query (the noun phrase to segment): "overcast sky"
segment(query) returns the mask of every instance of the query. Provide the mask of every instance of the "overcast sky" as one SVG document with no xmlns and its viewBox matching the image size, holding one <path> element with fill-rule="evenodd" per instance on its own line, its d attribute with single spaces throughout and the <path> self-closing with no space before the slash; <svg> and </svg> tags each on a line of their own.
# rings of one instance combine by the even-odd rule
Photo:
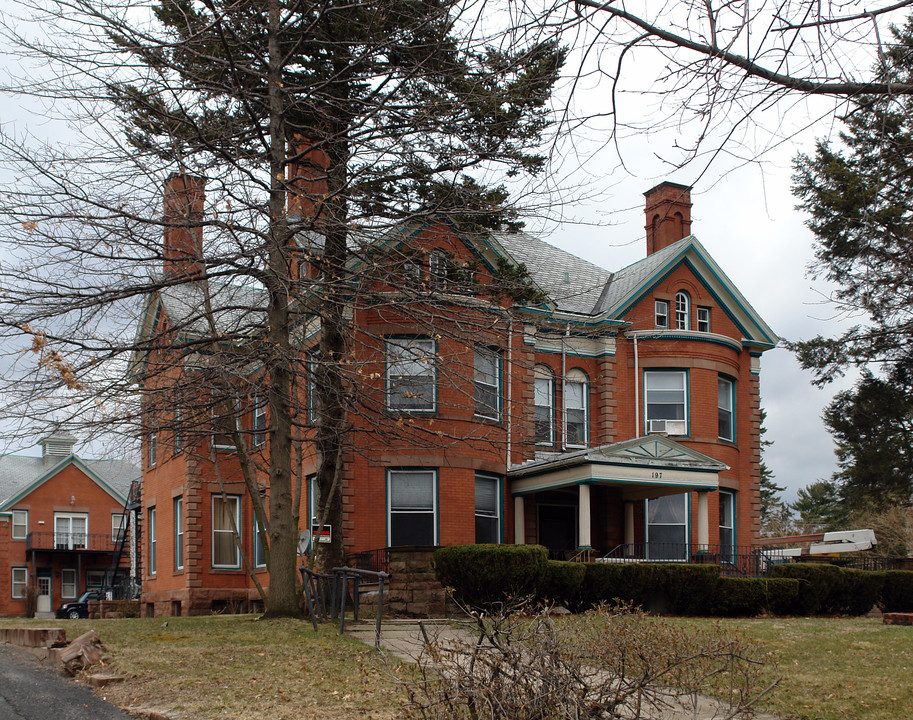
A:
<svg viewBox="0 0 913 720">
<path fill-rule="evenodd" d="M 751 122 L 738 124 L 739 132 L 724 144 L 712 132 L 702 145 L 700 158 L 680 168 L 675 148 L 693 141 L 694 128 L 658 128 L 675 115 L 675 105 L 662 93 L 645 96 L 658 67 L 650 67 L 650 55 L 636 55 L 637 68 L 616 91 L 620 120 L 636 127 L 612 136 L 610 118 L 592 122 L 553 149 L 551 173 L 531 184 L 537 192 L 548 191 L 551 221 L 531 220 L 527 229 L 541 232 L 546 240 L 614 272 L 645 256 L 643 192 L 664 179 L 693 186 L 692 231 L 769 325 L 783 338 L 797 339 L 837 333 L 840 326 L 833 309 L 823 302 L 829 288 L 806 277 L 814 239 L 805 226 L 790 191 L 791 162 L 797 152 L 812 153 L 815 138 L 834 134 L 833 106 L 826 101 L 791 100 L 752 114 Z M 800 370 L 790 352 L 780 347 L 763 355 L 761 380 L 762 404 L 768 413 L 767 436 L 774 443 L 765 456 L 779 483 L 787 486 L 787 499 L 792 499 L 798 489 L 818 479 L 829 478 L 835 468 L 833 444 L 821 421 L 822 410 L 836 391 L 850 385 L 849 381 L 820 390 L 810 385 L 810 375 Z M 579 116 L 594 116 L 610 108 L 610 84 L 593 76 L 577 85 L 571 112 Z M 42 124 L 30 121 L 12 102 L 0 101 L 0 122 L 40 133 Z M 8 0 L 0 0 L 0 11 L 16 6 Z M 590 62 L 606 60 L 593 51 Z M 569 67 L 575 67 L 580 58 L 572 56 Z M 739 122 L 739 112 L 732 112 L 732 123 Z"/>
</svg>

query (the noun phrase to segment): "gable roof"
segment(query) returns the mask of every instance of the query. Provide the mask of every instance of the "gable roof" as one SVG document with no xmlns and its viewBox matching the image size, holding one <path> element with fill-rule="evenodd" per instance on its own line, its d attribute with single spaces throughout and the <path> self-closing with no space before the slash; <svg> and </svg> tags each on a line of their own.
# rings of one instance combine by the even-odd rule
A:
<svg viewBox="0 0 913 720">
<path fill-rule="evenodd" d="M 649 435 L 642 437 L 567 453 L 562 453 L 557 456 L 516 465 L 508 470 L 508 475 L 513 478 L 518 478 L 547 473 L 563 468 L 585 464 L 603 464 L 627 466 L 668 467 L 699 472 L 718 473 L 728 469 L 728 465 L 700 452 L 662 435 Z"/>
<path fill-rule="evenodd" d="M 140 478 L 141 470 L 126 460 L 83 460 L 73 455 L 61 459 L 54 457 L 32 457 L 13 455 L 1 455 L 0 460 L 0 511 L 8 510 L 21 499 L 61 472 L 66 466 L 75 465 L 88 477 L 121 504 L 126 502 L 132 482 Z"/>
<path fill-rule="evenodd" d="M 524 232 L 501 232 L 465 237 L 454 228 L 454 235 L 491 266 L 498 256 L 515 265 L 524 264 L 533 284 L 547 296 L 550 311 L 582 316 L 590 321 L 626 324 L 625 313 L 653 289 L 655 285 L 681 264 L 687 264 L 743 334 L 742 341 L 763 350 L 775 346 L 779 339 L 692 234 L 614 273 Z M 261 287 L 210 283 L 210 298 L 218 331 L 227 335 L 254 333 L 264 323 L 265 293 Z M 173 327 L 183 328 L 189 335 L 206 334 L 208 327 L 202 312 L 204 293 L 199 283 L 189 282 L 163 288 L 151 295 L 137 337 L 149 337 L 159 312 L 166 311 Z M 353 246 L 401 246 L 437 222 L 449 223 L 445 217 L 434 217 L 386 229 L 373 236 L 362 230 L 352 242 Z M 311 233 L 297 241 L 304 246 L 319 248 L 319 234 Z M 356 256 L 352 261 L 356 266 L 362 261 Z"/>
<path fill-rule="evenodd" d="M 766 348 L 775 346 L 780 339 L 754 309 L 695 236 L 690 235 L 617 272 L 595 311 L 618 318 L 651 291 L 654 286 L 680 265 L 687 264 L 697 278 L 717 300 L 720 306 L 743 332 L 745 341 Z"/>
</svg>

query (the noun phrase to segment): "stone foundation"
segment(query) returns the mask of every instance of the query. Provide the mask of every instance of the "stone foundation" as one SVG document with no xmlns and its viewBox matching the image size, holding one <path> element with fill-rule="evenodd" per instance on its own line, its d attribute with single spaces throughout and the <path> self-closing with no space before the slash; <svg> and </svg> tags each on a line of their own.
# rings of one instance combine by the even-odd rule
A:
<svg viewBox="0 0 913 720">
<path fill-rule="evenodd" d="M 436 547 L 391 548 L 389 564 L 389 591 L 385 604 L 385 614 L 403 617 L 442 617 L 456 614 L 456 608 L 447 596 L 436 576 L 432 566 L 432 558 Z"/>
</svg>

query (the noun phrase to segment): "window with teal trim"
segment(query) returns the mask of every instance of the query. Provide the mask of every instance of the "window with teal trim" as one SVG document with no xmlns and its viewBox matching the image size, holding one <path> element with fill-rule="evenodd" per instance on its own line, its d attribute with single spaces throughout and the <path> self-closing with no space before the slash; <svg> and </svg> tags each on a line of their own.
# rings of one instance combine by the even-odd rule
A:
<svg viewBox="0 0 913 720">
<path fill-rule="evenodd" d="M 475 543 L 500 543 L 501 535 L 501 526 L 499 494 L 500 481 L 498 477 L 481 473 L 476 473 L 475 478 Z"/>
<path fill-rule="evenodd" d="M 721 558 L 730 562 L 734 559 L 735 547 L 735 498 L 734 493 L 727 491 L 719 490 L 719 541 Z"/>
<path fill-rule="evenodd" d="M 587 420 L 587 399 L 588 380 L 586 374 L 578 369 L 573 369 L 567 373 L 565 380 L 565 386 L 566 446 L 572 448 L 582 448 L 587 446 L 588 425 Z"/>
<path fill-rule="evenodd" d="M 392 411 L 433 412 L 436 408 L 435 388 L 436 390 L 436 349 L 434 339 L 419 337 L 409 338 L 387 338 L 386 343 L 387 373 L 386 381 L 387 395 L 387 409 Z"/>
<path fill-rule="evenodd" d="M 732 380 L 722 377 L 718 377 L 718 436 L 720 439 L 732 442 L 735 437 L 735 431 L 734 422 L 735 418 L 734 409 L 734 384 Z"/>
<path fill-rule="evenodd" d="M 688 558 L 688 534 L 687 493 L 647 499 L 647 558 L 653 560 L 684 560 Z"/>
<path fill-rule="evenodd" d="M 652 370 L 644 372 L 645 415 L 646 433 L 664 433 L 668 435 L 682 436 L 687 434 L 687 377 L 685 371 Z"/>
<path fill-rule="evenodd" d="M 498 353 L 489 349 L 476 347 L 474 354 L 474 394 L 475 416 L 496 420 L 500 420 L 500 357 Z"/>
<path fill-rule="evenodd" d="M 437 544 L 436 471 L 427 469 L 400 469 L 388 471 L 388 544 L 393 547 L 402 546 L 428 546 Z"/>
<path fill-rule="evenodd" d="M 690 297 L 685 291 L 679 291 L 675 297 L 675 328 L 681 330 L 690 330 Z"/>
<path fill-rule="evenodd" d="M 534 409 L 535 441 L 536 445 L 554 445 L 554 377 L 550 369 L 545 366 L 536 366 L 534 373 Z"/>
<path fill-rule="evenodd" d="M 657 300 L 655 302 L 655 327 L 661 329 L 669 329 L 669 302 L 666 300 Z"/>
</svg>

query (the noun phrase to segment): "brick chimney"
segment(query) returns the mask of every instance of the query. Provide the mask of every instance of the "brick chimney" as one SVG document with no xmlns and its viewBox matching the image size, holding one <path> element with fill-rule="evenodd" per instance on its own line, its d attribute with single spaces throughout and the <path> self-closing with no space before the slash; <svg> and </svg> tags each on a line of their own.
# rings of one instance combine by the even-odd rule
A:
<svg viewBox="0 0 913 720">
<path fill-rule="evenodd" d="M 692 187 L 665 181 L 644 193 L 645 203 L 647 255 L 650 255 L 689 235 L 691 231 L 691 204 L 690 195 Z"/>
<path fill-rule="evenodd" d="M 165 226 L 163 247 L 164 253 L 163 272 L 169 276 L 193 279 L 202 276 L 204 269 L 202 258 L 202 242 L 203 230 L 202 223 L 205 198 L 205 180 L 199 177 L 176 172 L 167 178 L 164 185 L 164 204 L 163 221 Z"/>
<path fill-rule="evenodd" d="M 328 180 L 329 156 L 323 149 L 316 147 L 311 140 L 298 136 L 293 142 L 289 152 L 291 156 L 287 167 L 288 189 L 287 211 L 290 218 L 303 219 L 317 219 L 321 212 L 321 205 L 328 192 Z"/>
</svg>

